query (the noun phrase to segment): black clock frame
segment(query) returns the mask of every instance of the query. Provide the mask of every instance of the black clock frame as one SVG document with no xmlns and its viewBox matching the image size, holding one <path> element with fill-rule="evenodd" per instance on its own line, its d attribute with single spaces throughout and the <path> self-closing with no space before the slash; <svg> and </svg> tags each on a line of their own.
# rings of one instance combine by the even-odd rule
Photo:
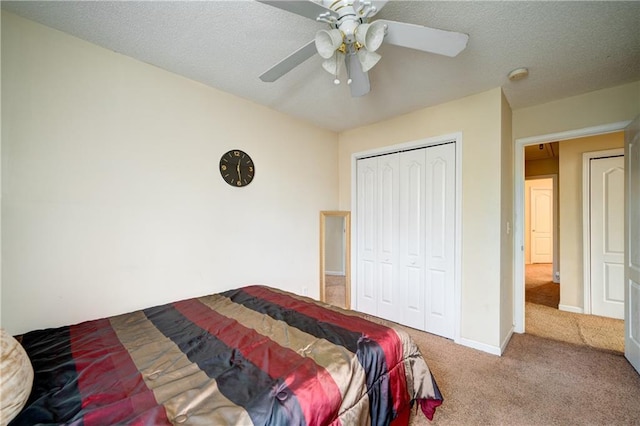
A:
<svg viewBox="0 0 640 426">
<path fill-rule="evenodd" d="M 231 186 L 236 187 L 243 187 L 248 185 L 253 181 L 255 174 L 255 166 L 253 161 L 247 153 L 238 149 L 234 149 L 225 153 L 221 158 L 219 164 L 219 170 L 224 181 Z"/>
</svg>

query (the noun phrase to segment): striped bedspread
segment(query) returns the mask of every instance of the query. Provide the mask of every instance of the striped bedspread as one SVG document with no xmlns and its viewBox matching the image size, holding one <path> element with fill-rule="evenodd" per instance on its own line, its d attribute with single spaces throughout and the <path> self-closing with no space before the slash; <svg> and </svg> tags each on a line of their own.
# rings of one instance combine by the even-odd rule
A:
<svg viewBox="0 0 640 426">
<path fill-rule="evenodd" d="M 33 390 L 27 405 L 11 424 L 62 423 L 84 425 L 139 424 L 262 425 L 339 425 L 407 423 L 410 406 L 418 403 L 429 419 L 443 399 L 420 352 L 405 332 L 367 321 L 351 313 L 299 296 L 267 287 L 251 286 L 214 295 L 176 302 L 131 313 L 60 328 L 34 331 L 20 337 L 33 365 L 35 373 Z"/>
</svg>

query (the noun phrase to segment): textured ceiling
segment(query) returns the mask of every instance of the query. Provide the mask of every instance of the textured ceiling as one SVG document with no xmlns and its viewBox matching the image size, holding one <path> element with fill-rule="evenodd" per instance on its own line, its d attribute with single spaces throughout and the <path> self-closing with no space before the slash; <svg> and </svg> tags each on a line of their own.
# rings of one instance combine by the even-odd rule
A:
<svg viewBox="0 0 640 426">
<path fill-rule="evenodd" d="M 240 1 L 172 1 L 2 2 L 2 8 L 96 44 L 336 131 L 348 129 L 501 86 L 512 107 L 516 109 L 625 83 L 640 80 L 640 2 L 577 2 L 483 2 L 390 1 L 376 17 L 466 33 L 470 38 L 467 48 L 458 57 L 450 58 L 384 44 L 379 51 L 383 58 L 370 72 L 371 92 L 362 98 L 352 98 L 346 85 L 335 86 L 330 75 L 321 68 L 321 58 L 316 55 L 274 83 L 264 83 L 257 76 L 312 39 L 316 31 L 326 25 L 250 0 Z M 527 79 L 514 82 L 508 80 L 507 73 L 517 67 L 528 67 L 531 73 Z"/>
</svg>

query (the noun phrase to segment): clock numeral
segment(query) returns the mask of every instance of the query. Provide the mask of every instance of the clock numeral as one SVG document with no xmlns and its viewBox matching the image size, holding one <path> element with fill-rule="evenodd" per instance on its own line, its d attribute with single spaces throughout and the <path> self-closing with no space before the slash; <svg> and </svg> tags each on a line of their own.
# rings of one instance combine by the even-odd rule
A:
<svg viewBox="0 0 640 426">
<path fill-rule="evenodd" d="M 253 172 L 254 171 L 252 166 L 249 166 L 249 172 Z"/>
<path fill-rule="evenodd" d="M 241 186 L 242 184 L 242 182 L 238 181 L 237 182 L 237 186 Z"/>
<path fill-rule="evenodd" d="M 226 165 L 222 165 L 221 168 L 221 170 L 226 171 L 227 167 Z"/>
<path fill-rule="evenodd" d="M 234 156 L 236 157 L 240 157 L 240 152 L 238 151 L 234 151 Z"/>
</svg>

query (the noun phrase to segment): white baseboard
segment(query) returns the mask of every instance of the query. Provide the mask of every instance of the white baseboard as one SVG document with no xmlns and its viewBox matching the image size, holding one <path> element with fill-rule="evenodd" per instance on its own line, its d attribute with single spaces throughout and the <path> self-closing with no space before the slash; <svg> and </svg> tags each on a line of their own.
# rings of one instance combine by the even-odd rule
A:
<svg viewBox="0 0 640 426">
<path fill-rule="evenodd" d="M 559 310 L 564 311 L 575 313 L 579 313 L 580 314 L 584 313 L 583 308 L 575 307 L 576 306 L 566 305 L 560 304 L 558 307 Z"/>
<path fill-rule="evenodd" d="M 338 276 L 345 276 L 345 274 L 344 272 L 336 271 L 325 271 L 325 275 Z"/>
<path fill-rule="evenodd" d="M 507 346 L 514 332 L 514 327 L 512 326 L 502 343 L 500 349 L 500 355 L 502 355 L 506 349 Z"/>
<path fill-rule="evenodd" d="M 495 355 L 500 356 L 501 354 L 501 348 L 499 347 L 490 345 L 472 340 L 464 338 L 459 338 L 456 343 L 475 349 Z"/>
</svg>

